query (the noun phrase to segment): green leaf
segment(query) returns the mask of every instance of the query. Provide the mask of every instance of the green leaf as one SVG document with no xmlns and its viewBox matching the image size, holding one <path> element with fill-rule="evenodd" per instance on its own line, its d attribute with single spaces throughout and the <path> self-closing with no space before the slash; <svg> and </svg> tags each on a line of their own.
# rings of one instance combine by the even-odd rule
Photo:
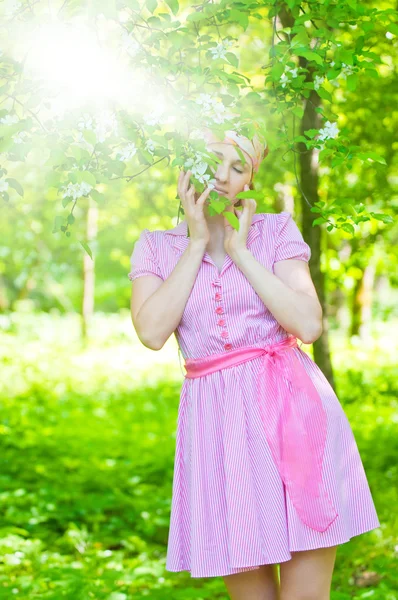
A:
<svg viewBox="0 0 398 600">
<path fill-rule="evenodd" d="M 328 221 L 323 217 L 319 217 L 313 221 L 312 226 L 320 225 Z"/>
<path fill-rule="evenodd" d="M 239 220 L 233 212 L 229 211 L 225 211 L 223 214 L 223 215 L 229 223 L 234 229 L 239 230 Z"/>
<path fill-rule="evenodd" d="M 64 221 L 64 217 L 59 215 L 57 216 L 55 216 L 54 223 L 54 225 L 52 233 L 54 233 L 60 231 L 62 226 L 63 226 Z"/>
<path fill-rule="evenodd" d="M 387 31 L 394 34 L 398 36 L 398 25 L 394 23 L 392 23 L 387 26 Z"/>
<path fill-rule="evenodd" d="M 299 48 L 295 49 L 295 48 L 291 50 L 295 54 L 303 57 L 310 61 L 313 61 L 320 65 L 323 65 L 324 61 L 324 59 L 319 55 L 317 53 L 307 49 L 303 48 Z"/>
<path fill-rule="evenodd" d="M 17 191 L 17 193 L 21 196 L 25 195 L 24 194 L 24 192 L 23 188 L 20 183 L 16 180 L 12 178 L 7 178 L 4 180 L 8 182 L 10 187 Z"/>
<path fill-rule="evenodd" d="M 350 91 L 355 91 L 355 90 L 357 86 L 358 77 L 356 73 L 352 73 L 354 74 L 348 75 L 346 80 L 347 82 L 347 89 Z"/>
<path fill-rule="evenodd" d="M 355 229 L 352 224 L 347 223 L 345 223 L 341 225 L 341 229 L 342 229 L 348 233 L 353 234 L 355 234 Z"/>
<path fill-rule="evenodd" d="M 226 52 L 226 57 L 231 65 L 232 65 L 236 68 L 238 68 L 239 64 L 239 61 L 237 57 L 234 53 L 230 52 Z"/>
<path fill-rule="evenodd" d="M 252 198 L 256 200 L 262 200 L 263 198 L 263 192 L 256 190 L 246 190 L 248 191 L 243 191 L 236 194 L 236 198 L 241 199 Z"/>
<path fill-rule="evenodd" d="M 369 151 L 370 152 L 361 153 L 357 153 L 357 155 L 356 156 L 362 160 L 372 159 L 373 161 L 378 162 L 382 164 L 387 165 L 387 164 L 384 158 L 375 152 Z"/>
<path fill-rule="evenodd" d="M 178 0 L 166 0 L 166 4 L 170 7 L 171 10 L 174 15 L 178 15 L 177 14 L 179 10 L 179 4 Z"/>
<path fill-rule="evenodd" d="M 189 14 L 187 17 L 187 21 L 194 22 L 209 18 L 202 12 L 197 11 L 199 12 L 194 12 Z"/>
<path fill-rule="evenodd" d="M 249 18 L 247 12 L 239 11 L 241 10 L 232 9 L 230 12 L 228 20 L 230 22 L 238 22 L 242 27 L 245 31 L 247 29 L 249 22 Z"/>
<path fill-rule="evenodd" d="M 97 141 L 95 132 L 91 130 L 86 129 L 84 130 L 83 131 L 83 136 L 86 141 L 92 145 L 95 146 L 95 145 Z"/>
<path fill-rule="evenodd" d="M 157 7 L 157 3 L 158 4 L 157 0 L 146 0 L 146 5 L 148 9 L 151 13 L 153 13 Z"/>
<path fill-rule="evenodd" d="M 291 112 L 296 116 L 299 118 L 302 118 L 304 114 L 304 110 L 302 106 L 297 106 L 293 108 Z"/>
<path fill-rule="evenodd" d="M 99 204 L 101 204 L 104 202 L 105 196 L 97 190 L 96 189 L 92 189 L 90 192 L 90 194 L 91 198 Z"/>
<path fill-rule="evenodd" d="M 394 220 L 391 215 L 386 215 L 388 214 L 370 212 L 370 215 L 377 220 L 381 221 L 385 223 L 390 223 L 388 224 L 394 223 Z"/>
<path fill-rule="evenodd" d="M 320 87 L 317 91 L 318 95 L 323 99 L 327 100 L 331 102 L 333 101 L 332 95 L 326 90 L 325 89 Z"/>
<path fill-rule="evenodd" d="M 304 133 L 308 138 L 312 139 L 320 132 L 316 129 L 308 129 L 310 130 L 305 130 Z"/>
<path fill-rule="evenodd" d="M 81 181 L 83 181 L 89 184 L 94 187 L 97 184 L 96 179 L 92 172 L 86 170 L 82 172 L 81 173 Z"/>
<path fill-rule="evenodd" d="M 84 249 L 89 255 L 92 260 L 93 256 L 92 258 L 92 252 L 90 248 L 86 242 L 82 241 L 80 241 L 80 243 Z"/>
</svg>

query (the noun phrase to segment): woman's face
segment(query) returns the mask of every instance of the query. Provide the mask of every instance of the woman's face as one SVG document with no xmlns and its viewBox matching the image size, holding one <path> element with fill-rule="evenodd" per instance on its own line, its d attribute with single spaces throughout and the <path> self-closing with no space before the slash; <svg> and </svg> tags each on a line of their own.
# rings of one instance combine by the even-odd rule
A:
<svg viewBox="0 0 398 600">
<path fill-rule="evenodd" d="M 250 157 L 245 151 L 241 150 L 247 162 L 243 164 L 234 145 L 221 142 L 208 144 L 208 150 L 216 155 L 221 161 L 218 165 L 216 170 L 212 169 L 214 176 L 215 191 L 218 191 L 221 195 L 226 197 L 234 204 L 240 200 L 235 197 L 239 192 L 243 191 L 245 185 L 250 183 L 252 175 L 252 163 Z"/>
</svg>

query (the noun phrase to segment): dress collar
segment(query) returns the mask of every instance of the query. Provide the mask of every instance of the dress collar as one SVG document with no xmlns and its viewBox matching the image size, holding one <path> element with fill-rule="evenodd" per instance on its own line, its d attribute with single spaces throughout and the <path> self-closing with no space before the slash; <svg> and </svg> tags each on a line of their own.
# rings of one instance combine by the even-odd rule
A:
<svg viewBox="0 0 398 600">
<path fill-rule="evenodd" d="M 189 244 L 190 238 L 187 237 L 188 228 L 187 221 L 184 220 L 175 227 L 169 230 L 164 231 L 165 238 L 169 244 L 173 247 L 174 252 L 179 256 L 185 251 Z M 263 213 L 255 213 L 252 218 L 252 222 L 249 228 L 246 245 L 249 250 L 253 241 L 260 233 L 259 222 L 264 220 L 267 215 Z M 231 257 L 227 254 L 225 258 L 224 265 L 220 274 L 224 273 L 225 270 L 233 264 Z M 208 252 L 206 250 L 203 257 L 203 260 L 215 266 L 213 261 Z"/>
<path fill-rule="evenodd" d="M 187 221 L 183 220 L 175 227 L 164 232 L 166 235 L 179 236 L 187 236 L 188 229 L 187 225 Z M 253 225 L 259 221 L 264 220 L 266 214 L 262 213 L 255 213 L 252 218 L 252 222 L 250 226 L 249 234 L 252 230 L 258 232 L 258 227 L 253 228 Z M 238 215 L 238 220 L 240 217 Z"/>
</svg>

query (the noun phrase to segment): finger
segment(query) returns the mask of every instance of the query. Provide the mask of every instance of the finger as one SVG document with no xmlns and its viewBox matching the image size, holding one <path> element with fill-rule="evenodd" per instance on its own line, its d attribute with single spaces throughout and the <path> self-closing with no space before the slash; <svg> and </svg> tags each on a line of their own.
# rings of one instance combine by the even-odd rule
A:
<svg viewBox="0 0 398 600">
<path fill-rule="evenodd" d="M 183 183 L 183 190 L 187 190 L 189 186 L 189 182 L 191 174 L 191 171 L 188 170 L 185 174 L 184 176 Z"/>
<path fill-rule="evenodd" d="M 205 201 L 208 197 L 213 188 L 211 187 L 209 187 L 205 189 L 199 197 L 197 201 L 196 202 L 197 205 L 203 205 Z"/>
</svg>

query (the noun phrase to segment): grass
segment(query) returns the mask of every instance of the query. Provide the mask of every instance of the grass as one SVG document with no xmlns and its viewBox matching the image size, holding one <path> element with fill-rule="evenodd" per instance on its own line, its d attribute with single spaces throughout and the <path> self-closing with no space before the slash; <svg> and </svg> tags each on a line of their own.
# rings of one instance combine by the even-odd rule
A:
<svg viewBox="0 0 398 600">
<path fill-rule="evenodd" d="M 78 316 L 19 313 L 1 319 L 0 350 L 2 368 L 0 438 L 0 599 L 128 600 L 145 597 L 153 599 L 228 599 L 222 578 L 191 579 L 188 572 L 172 574 L 164 570 L 171 501 L 176 422 L 180 387 L 183 379 L 174 338 L 158 353 L 143 347 L 136 339 L 127 310 L 117 315 L 96 315 L 91 325 L 89 343 L 81 343 Z M 357 537 L 339 547 L 332 586 L 332 600 L 371 598 L 375 600 L 398 600 L 398 576 L 396 566 L 398 551 L 397 484 L 398 428 L 396 351 L 388 340 L 395 338 L 389 327 L 377 326 L 368 342 L 354 340 L 349 344 L 337 331 L 330 336 L 339 398 L 352 425 L 381 521 L 381 528 Z"/>
</svg>

